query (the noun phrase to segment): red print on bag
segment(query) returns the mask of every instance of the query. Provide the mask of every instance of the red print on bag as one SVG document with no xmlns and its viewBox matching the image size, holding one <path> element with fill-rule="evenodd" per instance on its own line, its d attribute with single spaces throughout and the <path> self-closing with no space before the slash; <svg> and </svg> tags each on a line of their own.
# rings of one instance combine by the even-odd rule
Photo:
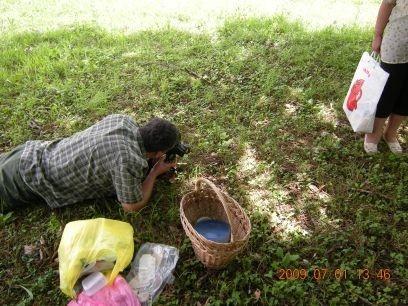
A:
<svg viewBox="0 0 408 306">
<path fill-rule="evenodd" d="M 348 97 L 347 104 L 347 108 L 351 111 L 357 109 L 357 104 L 360 99 L 362 95 L 362 87 L 364 83 L 364 81 L 363 79 L 360 79 L 356 80 L 352 87 L 352 88 Z"/>
<path fill-rule="evenodd" d="M 363 70 L 366 74 L 369 78 L 371 75 L 368 69 L 367 68 L 363 68 Z"/>
</svg>

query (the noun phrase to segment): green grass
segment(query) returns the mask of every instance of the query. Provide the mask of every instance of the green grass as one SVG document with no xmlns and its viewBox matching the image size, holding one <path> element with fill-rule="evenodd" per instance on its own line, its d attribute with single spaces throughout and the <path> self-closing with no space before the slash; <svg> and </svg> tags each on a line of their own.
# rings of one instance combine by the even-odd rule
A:
<svg viewBox="0 0 408 306">
<path fill-rule="evenodd" d="M 207 302 L 212 305 L 258 304 L 263 305 L 348 305 L 352 304 L 401 305 L 408 303 L 407 237 L 408 171 L 407 155 L 393 156 L 381 144 L 381 154 L 370 156 L 363 154 L 361 138 L 353 133 L 342 111 L 342 103 L 361 53 L 370 47 L 371 30 L 354 27 L 311 31 L 282 17 L 267 19 L 231 19 L 220 28 L 216 36 L 189 33 L 170 28 L 140 32 L 129 36 L 106 32 L 100 28 L 80 26 L 43 33 L 9 34 L 0 38 L 0 145 L 3 152 L 29 139 L 49 139 L 71 135 L 110 113 L 127 113 L 142 123 L 157 114 L 174 121 L 181 129 L 184 140 L 192 145 L 193 151 L 183 160 L 185 169 L 174 184 L 159 183 L 149 206 L 139 214 L 124 214 L 116 202 L 109 200 L 85 203 L 53 211 L 43 207 L 30 208 L 0 218 L 0 295 L 4 304 L 62 305 L 68 301 L 58 290 L 58 266 L 55 255 L 64 225 L 69 221 L 86 218 L 105 217 L 127 221 L 134 225 L 136 249 L 144 242 L 150 241 L 170 244 L 179 248 L 181 256 L 175 273 L 176 281 L 161 294 L 159 305 L 190 305 Z M 191 181 L 198 176 L 210 177 L 240 202 L 250 216 L 253 230 L 248 247 L 242 255 L 225 269 L 217 272 L 206 270 L 196 259 L 179 221 L 179 202 L 183 194 L 192 189 Z M 314 267 L 346 270 L 348 278 L 338 281 L 331 278 L 319 281 L 312 279 Z M 389 281 L 359 279 L 357 269 L 390 269 L 392 277 Z M 279 268 L 305 268 L 310 274 L 306 280 L 278 280 Z M 45 257 L 23 255 L 23 245 L 40 245 Z M 400 141 L 407 148 L 407 126 L 403 125 Z M 33 294 L 32 300 L 23 286 Z M 46 244 L 39 243 L 42 235 Z"/>
</svg>

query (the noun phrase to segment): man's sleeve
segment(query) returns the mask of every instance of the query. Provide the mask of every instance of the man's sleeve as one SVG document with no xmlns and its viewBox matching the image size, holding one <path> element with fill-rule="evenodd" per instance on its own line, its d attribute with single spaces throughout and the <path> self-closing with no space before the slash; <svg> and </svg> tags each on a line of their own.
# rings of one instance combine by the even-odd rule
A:
<svg viewBox="0 0 408 306">
<path fill-rule="evenodd" d="M 142 173 L 133 168 L 137 167 L 131 167 L 131 165 L 124 163 L 119 163 L 114 167 L 112 175 L 113 186 L 114 186 L 117 196 L 118 200 L 122 203 L 130 204 L 139 202 L 143 199 L 142 192 Z"/>
</svg>

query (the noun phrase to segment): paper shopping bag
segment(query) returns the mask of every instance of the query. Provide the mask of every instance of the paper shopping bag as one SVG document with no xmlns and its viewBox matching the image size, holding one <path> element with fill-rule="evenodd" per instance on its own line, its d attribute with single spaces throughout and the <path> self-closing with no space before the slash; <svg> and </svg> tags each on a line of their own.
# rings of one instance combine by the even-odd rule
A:
<svg viewBox="0 0 408 306">
<path fill-rule="evenodd" d="M 356 70 L 346 97 L 343 104 L 343 109 L 351 125 L 354 132 L 369 133 L 373 132 L 373 127 L 377 105 L 387 81 L 389 74 L 382 69 L 378 61 L 372 56 L 375 54 L 370 55 L 366 52 L 364 52 Z"/>
</svg>

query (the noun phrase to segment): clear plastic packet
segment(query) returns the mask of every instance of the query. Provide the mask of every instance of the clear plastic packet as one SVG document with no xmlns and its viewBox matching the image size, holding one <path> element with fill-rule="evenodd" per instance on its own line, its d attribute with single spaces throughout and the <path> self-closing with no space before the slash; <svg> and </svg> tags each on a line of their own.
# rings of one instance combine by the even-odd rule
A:
<svg viewBox="0 0 408 306">
<path fill-rule="evenodd" d="M 133 291 L 138 297 L 142 306 L 152 305 L 153 303 L 162 291 L 166 284 L 171 284 L 174 280 L 173 272 L 176 266 L 179 256 L 179 252 L 177 248 L 161 244 L 149 243 L 145 243 L 140 248 L 132 264 L 131 269 L 126 279 Z"/>
</svg>

